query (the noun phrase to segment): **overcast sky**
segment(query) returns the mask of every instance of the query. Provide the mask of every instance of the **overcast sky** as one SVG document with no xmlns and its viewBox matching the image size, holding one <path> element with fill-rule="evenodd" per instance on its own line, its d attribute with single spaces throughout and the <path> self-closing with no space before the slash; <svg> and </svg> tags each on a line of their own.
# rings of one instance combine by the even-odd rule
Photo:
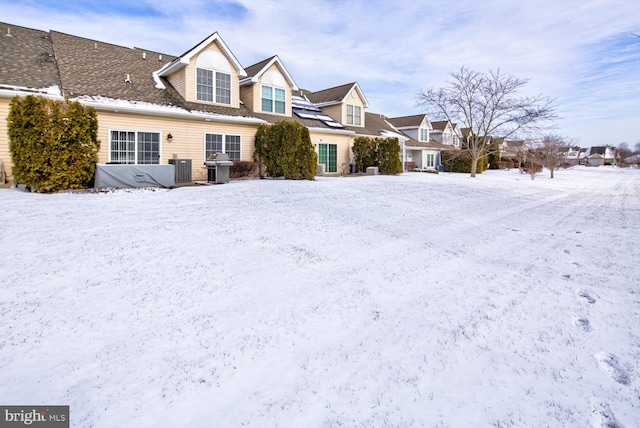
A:
<svg viewBox="0 0 640 428">
<path fill-rule="evenodd" d="M 426 1 L 250 0 L 228 1 L 202 0 L 114 0 L 84 1 L 80 0 L 14 1 L 0 0 L 0 21 L 41 30 L 52 30 L 129 47 L 136 47 L 179 56 L 214 32 L 218 33 L 245 68 L 277 53 L 299 87 L 315 91 L 357 81 L 370 103 L 369 110 L 392 117 L 423 113 L 416 105 L 416 95 L 421 90 L 445 86 L 450 73 L 464 65 L 479 72 L 497 71 L 531 80 L 524 88 L 523 95 L 544 94 L 556 99 L 560 118 L 555 133 L 575 140 L 581 146 L 627 143 L 631 146 L 640 141 L 640 36 L 640 4 L 639 0 L 490 0 Z"/>
</svg>

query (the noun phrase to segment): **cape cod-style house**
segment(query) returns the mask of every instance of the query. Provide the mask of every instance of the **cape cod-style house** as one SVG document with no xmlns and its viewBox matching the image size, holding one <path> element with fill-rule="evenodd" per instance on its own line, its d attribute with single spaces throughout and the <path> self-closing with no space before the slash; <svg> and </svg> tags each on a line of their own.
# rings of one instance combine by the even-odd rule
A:
<svg viewBox="0 0 640 428">
<path fill-rule="evenodd" d="M 205 160 L 213 153 L 226 153 L 231 160 L 252 160 L 255 134 L 259 125 L 285 119 L 298 121 L 307 127 L 326 174 L 340 174 L 352 163 L 351 146 L 358 135 L 383 136 L 384 132 L 400 133 L 385 122 L 383 126 L 365 112 L 369 104 L 360 86 L 355 82 L 315 92 L 300 89 L 280 58 L 274 56 L 244 68 L 220 35 L 215 32 L 181 55 L 175 56 L 143 49 L 124 47 L 54 31 L 44 31 L 0 23 L 0 31 L 8 34 L 0 38 L 0 118 L 0 157 L 9 176 L 11 171 L 6 119 L 12 97 L 36 94 L 57 99 L 67 98 L 95 108 L 98 116 L 98 137 L 101 141 L 99 163 L 165 164 L 174 156 L 192 159 L 193 180 L 206 178 Z"/>
</svg>

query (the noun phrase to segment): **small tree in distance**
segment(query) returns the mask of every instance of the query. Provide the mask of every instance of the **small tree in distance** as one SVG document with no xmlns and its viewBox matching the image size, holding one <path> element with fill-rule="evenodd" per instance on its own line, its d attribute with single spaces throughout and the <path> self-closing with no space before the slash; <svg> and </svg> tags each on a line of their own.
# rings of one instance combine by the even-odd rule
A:
<svg viewBox="0 0 640 428">
<path fill-rule="evenodd" d="M 468 151 L 472 158 L 471 177 L 476 177 L 477 162 L 491 153 L 491 136 L 507 138 L 516 134 L 527 134 L 542 129 L 544 125 L 556 119 L 554 100 L 542 95 L 530 96 L 520 96 L 519 93 L 529 81 L 498 72 L 481 73 L 462 66 L 459 71 L 449 73 L 453 80 L 448 82 L 448 86 L 438 89 L 431 88 L 418 94 L 418 105 L 425 107 L 428 113 L 434 117 L 443 117 L 452 122 L 460 123 L 462 128 L 470 128 L 470 133 L 463 150 Z"/>
<path fill-rule="evenodd" d="M 541 162 L 550 172 L 550 178 L 554 179 L 554 171 L 559 169 L 564 164 L 565 164 L 569 148 L 569 145 L 564 138 L 557 135 L 553 135 L 549 134 L 544 136 L 536 145 L 535 151 L 536 151 Z"/>
</svg>

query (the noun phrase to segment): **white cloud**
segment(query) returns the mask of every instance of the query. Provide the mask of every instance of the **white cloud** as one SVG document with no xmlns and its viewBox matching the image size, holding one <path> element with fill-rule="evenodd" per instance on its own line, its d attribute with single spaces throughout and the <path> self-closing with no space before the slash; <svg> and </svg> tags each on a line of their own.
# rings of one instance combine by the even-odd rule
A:
<svg viewBox="0 0 640 428">
<path fill-rule="evenodd" d="M 247 66 L 278 53 L 299 87 L 317 90 L 356 81 L 360 84 L 371 104 L 371 110 L 392 116 L 417 113 L 414 96 L 421 89 L 444 86 L 448 72 L 464 65 L 479 71 L 497 70 L 531 80 L 526 88 L 532 94 L 543 93 L 561 101 L 559 112 L 565 119 L 558 124 L 561 133 L 577 132 L 584 117 L 601 118 L 605 110 L 620 116 L 616 128 L 608 131 L 611 141 L 595 141 L 590 132 L 582 138 L 584 145 L 618 142 L 615 134 L 640 135 L 637 117 L 640 112 L 638 74 L 640 39 L 633 39 L 632 32 L 639 32 L 640 4 L 623 0 L 604 1 L 548 0 L 514 2 L 502 0 L 448 2 L 443 0 L 386 2 L 368 1 L 239 1 L 246 12 L 232 18 L 229 13 L 242 9 L 200 0 L 168 1 L 156 0 L 147 4 L 158 12 L 147 16 L 134 16 L 116 11 L 95 13 L 88 9 L 48 10 L 35 3 L 2 3 L 3 21 L 45 30 L 55 30 L 126 46 L 137 46 L 174 55 L 180 54 L 217 30 L 242 64 Z M 627 37 L 635 42 L 627 42 L 626 50 L 616 49 Z"/>
</svg>

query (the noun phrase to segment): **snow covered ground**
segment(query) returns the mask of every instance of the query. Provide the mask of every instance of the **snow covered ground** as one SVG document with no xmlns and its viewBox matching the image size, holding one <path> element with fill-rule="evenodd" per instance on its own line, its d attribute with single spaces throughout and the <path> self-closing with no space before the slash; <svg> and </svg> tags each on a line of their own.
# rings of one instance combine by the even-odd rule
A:
<svg viewBox="0 0 640 428">
<path fill-rule="evenodd" d="M 543 173 L 534 180 L 515 171 L 486 171 L 474 180 L 463 174 L 404 174 L 396 177 L 320 178 L 315 181 L 254 180 L 153 192 L 43 195 L 0 189 L 0 404 L 70 404 L 72 427 L 542 427 L 640 427 L 640 169 L 578 168 L 558 172 L 553 180 Z"/>
</svg>

